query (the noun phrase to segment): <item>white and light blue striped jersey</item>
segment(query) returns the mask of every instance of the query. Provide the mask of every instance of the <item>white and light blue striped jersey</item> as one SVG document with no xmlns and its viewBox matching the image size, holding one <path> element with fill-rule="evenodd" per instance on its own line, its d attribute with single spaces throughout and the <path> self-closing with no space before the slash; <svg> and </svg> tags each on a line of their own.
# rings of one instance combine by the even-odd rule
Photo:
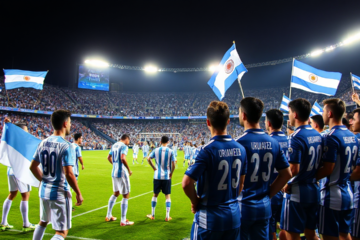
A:
<svg viewBox="0 0 360 240">
<path fill-rule="evenodd" d="M 74 168 L 74 174 L 77 178 L 79 175 L 79 157 L 82 157 L 81 149 L 79 145 L 75 143 L 72 143 L 73 147 L 75 151 L 75 156 L 76 158 Z"/>
<path fill-rule="evenodd" d="M 199 146 L 199 147 L 195 149 L 193 157 L 194 162 L 199 153 L 202 147 L 203 146 Z"/>
<path fill-rule="evenodd" d="M 189 152 L 190 146 L 184 146 L 183 151 L 184 149 L 184 154 L 185 156 L 189 155 Z"/>
<path fill-rule="evenodd" d="M 173 145 L 172 148 L 173 152 L 175 157 L 177 157 L 178 145 Z"/>
<path fill-rule="evenodd" d="M 194 156 L 196 148 L 194 147 L 190 147 L 190 151 L 189 149 L 190 155 L 190 159 L 192 160 Z"/>
<path fill-rule="evenodd" d="M 123 164 L 121 160 L 121 156 L 124 154 L 126 156 L 128 152 L 128 147 L 122 142 L 117 142 L 112 146 L 110 151 L 109 154 L 110 155 L 112 156 L 113 166 L 112 173 L 112 177 L 116 177 L 119 178 L 124 176 L 124 171 L 127 171 L 126 167 Z"/>
<path fill-rule="evenodd" d="M 47 200 L 60 200 L 65 198 L 67 193 L 70 189 L 64 173 L 64 166 L 75 166 L 75 154 L 74 149 L 70 143 L 60 136 L 51 136 L 41 142 L 38 147 L 34 155 L 33 160 L 41 163 L 42 175 L 42 179 L 39 191 L 40 198 Z"/>
<path fill-rule="evenodd" d="M 334 169 L 330 176 L 328 176 L 324 187 L 321 191 L 321 200 L 320 204 L 331 209 L 339 211 L 353 209 L 354 207 L 354 198 L 353 193 L 349 179 L 352 172 L 352 167 L 357 162 L 358 154 L 358 140 L 355 135 L 348 130 L 345 126 L 342 125 L 338 126 L 334 126 L 328 135 L 324 137 L 324 152 L 322 160 L 325 162 L 335 163 Z"/>
<path fill-rule="evenodd" d="M 154 173 L 154 179 L 161 180 L 169 180 L 172 166 L 172 162 L 175 162 L 175 157 L 172 150 L 170 148 L 166 147 L 159 147 L 152 151 L 149 157 L 152 159 L 156 158 L 155 159 L 156 165 L 157 170 Z"/>
<path fill-rule="evenodd" d="M 142 146 L 142 150 L 144 153 L 148 153 L 149 151 L 149 145 L 144 145 Z"/>
<path fill-rule="evenodd" d="M 14 175 L 13 171 L 11 167 L 8 167 L 7 170 L 7 175 L 10 176 L 14 176 Z"/>
<path fill-rule="evenodd" d="M 133 153 L 136 154 L 139 152 L 139 145 L 135 144 L 133 147 Z"/>
</svg>

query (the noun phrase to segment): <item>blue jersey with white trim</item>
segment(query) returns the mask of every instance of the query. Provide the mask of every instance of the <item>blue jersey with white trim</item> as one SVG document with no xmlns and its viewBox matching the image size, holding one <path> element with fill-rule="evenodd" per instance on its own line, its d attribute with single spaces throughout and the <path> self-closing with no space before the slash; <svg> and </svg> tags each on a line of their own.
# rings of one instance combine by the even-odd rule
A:
<svg viewBox="0 0 360 240">
<path fill-rule="evenodd" d="M 278 141 L 281 148 L 285 155 L 286 159 L 288 159 L 288 139 L 286 135 L 281 131 L 277 132 L 274 132 L 270 134 L 270 137 L 272 137 Z M 271 199 L 271 204 L 274 205 L 282 205 L 283 199 L 283 193 L 284 192 L 280 191 Z M 270 179 L 270 183 L 272 184 L 277 177 L 278 176 L 278 172 L 274 167 L 274 171 Z"/>
<path fill-rule="evenodd" d="M 75 156 L 76 158 L 74 168 L 74 174 L 77 178 L 79 175 L 79 157 L 82 157 L 81 150 L 80 146 L 75 143 L 72 143 L 72 145 L 75 151 Z"/>
<path fill-rule="evenodd" d="M 42 175 L 42 179 L 39 191 L 39 197 L 46 200 L 61 200 L 65 198 L 70 189 L 64 173 L 64 166 L 75 166 L 75 154 L 74 149 L 70 143 L 60 136 L 50 136 L 50 137 L 42 141 L 39 145 L 34 155 L 33 160 L 41 163 Z"/>
<path fill-rule="evenodd" d="M 123 164 L 121 160 L 121 157 L 123 153 L 126 156 L 128 152 L 128 147 L 122 142 L 117 142 L 112 146 L 110 151 L 109 154 L 110 155 L 112 156 L 113 166 L 112 173 L 112 177 L 116 177 L 119 178 L 124 176 L 124 172 L 122 171 L 127 171 L 126 167 Z"/>
<path fill-rule="evenodd" d="M 154 179 L 161 180 L 169 180 L 172 167 L 172 162 L 175 162 L 175 157 L 173 152 L 170 148 L 166 147 L 159 147 L 152 151 L 149 157 L 152 159 L 156 158 L 155 159 L 156 165 L 157 170 L 154 173 Z"/>
<path fill-rule="evenodd" d="M 209 230 L 218 231 L 224 231 L 240 227 L 241 213 L 237 199 L 239 192 L 239 188 L 240 176 L 246 174 L 246 168 L 247 160 L 245 148 L 235 141 L 228 135 L 214 136 L 210 142 L 201 149 L 193 165 L 188 168 L 185 174 L 197 182 L 197 195 L 200 197 L 199 210 L 195 215 L 194 221 L 201 227 Z"/>
<path fill-rule="evenodd" d="M 275 169 L 280 170 L 290 167 L 287 161 L 278 141 L 268 135 L 261 129 L 249 129 L 239 138 L 236 141 L 245 147 L 248 158 L 248 163 L 247 174 L 245 178 L 244 189 L 238 199 L 241 203 L 242 218 L 252 220 L 259 220 L 268 219 L 271 215 L 271 201 L 269 197 L 271 180 L 270 179 Z"/>
<path fill-rule="evenodd" d="M 348 210 L 354 208 L 354 198 L 349 178 L 352 172 L 352 167 L 357 162 L 358 154 L 358 140 L 355 135 L 348 130 L 345 126 L 342 125 L 338 126 L 334 126 L 328 135 L 324 139 L 324 147 L 323 162 L 335 163 L 334 169 L 330 176 L 327 177 L 325 185 L 321 192 L 321 205 L 337 211 Z"/>
</svg>

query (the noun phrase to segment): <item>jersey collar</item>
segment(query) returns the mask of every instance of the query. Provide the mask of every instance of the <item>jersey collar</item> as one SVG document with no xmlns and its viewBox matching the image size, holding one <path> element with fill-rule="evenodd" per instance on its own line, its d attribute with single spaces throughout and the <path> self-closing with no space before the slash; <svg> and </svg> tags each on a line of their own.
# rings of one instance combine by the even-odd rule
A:
<svg viewBox="0 0 360 240">
<path fill-rule="evenodd" d="M 348 128 L 344 125 L 335 125 L 337 126 L 333 126 L 331 130 L 336 129 L 346 129 Z"/>
<path fill-rule="evenodd" d="M 245 133 L 249 133 L 260 134 L 265 134 L 264 130 L 262 129 L 249 129 L 245 131 Z"/>
<path fill-rule="evenodd" d="M 269 135 L 285 135 L 283 131 L 275 131 L 277 132 L 273 132 Z"/>
<path fill-rule="evenodd" d="M 297 127 L 295 131 L 299 129 L 312 128 L 310 125 L 304 125 L 300 126 L 298 128 Z"/>
<path fill-rule="evenodd" d="M 210 139 L 212 140 L 216 140 L 231 141 L 232 139 L 233 138 L 229 135 L 216 135 L 218 136 L 214 136 L 214 137 Z"/>
</svg>

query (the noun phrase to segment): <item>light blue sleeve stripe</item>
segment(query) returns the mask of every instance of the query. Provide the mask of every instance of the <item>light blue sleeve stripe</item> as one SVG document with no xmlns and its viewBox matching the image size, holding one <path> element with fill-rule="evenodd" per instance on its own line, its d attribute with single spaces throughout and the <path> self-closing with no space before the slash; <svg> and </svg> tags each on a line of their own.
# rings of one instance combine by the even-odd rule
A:
<svg viewBox="0 0 360 240">
<path fill-rule="evenodd" d="M 324 78 L 335 79 L 340 81 L 342 74 L 338 72 L 328 72 L 321 70 L 315 68 L 299 61 L 298 60 L 294 60 L 294 66 L 308 72 L 310 72 L 320 77 Z"/>
<path fill-rule="evenodd" d="M 293 76 L 292 77 L 292 82 L 295 83 L 296 83 L 305 87 L 312 91 L 317 92 L 315 93 L 320 93 L 328 95 L 334 96 L 337 90 L 337 89 L 325 87 L 314 84 L 311 83 L 303 80 L 297 77 Z"/>
<path fill-rule="evenodd" d="M 47 71 L 36 71 L 38 72 L 32 71 L 27 71 L 15 69 L 4 69 L 4 75 L 23 75 L 33 77 L 41 77 L 45 78 L 46 74 L 47 76 Z"/>
<path fill-rule="evenodd" d="M 18 81 L 20 82 L 5 82 L 5 88 L 8 90 L 24 87 L 25 88 L 33 88 L 38 90 L 42 90 L 44 85 L 36 82 L 30 82 L 32 81 L 27 82 L 23 81 Z"/>
</svg>

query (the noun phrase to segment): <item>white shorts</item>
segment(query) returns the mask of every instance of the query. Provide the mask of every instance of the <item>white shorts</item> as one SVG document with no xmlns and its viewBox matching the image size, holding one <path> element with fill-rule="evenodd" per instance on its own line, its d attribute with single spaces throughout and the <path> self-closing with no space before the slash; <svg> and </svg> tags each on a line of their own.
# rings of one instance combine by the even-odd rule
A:
<svg viewBox="0 0 360 240">
<path fill-rule="evenodd" d="M 20 193 L 24 193 L 32 191 L 31 190 L 31 186 L 20 181 L 13 175 L 9 175 L 11 176 L 8 176 L 8 182 L 9 190 L 10 192 L 19 191 Z"/>
<path fill-rule="evenodd" d="M 137 154 L 138 156 L 137 152 L 136 155 L 134 152 L 133 157 L 133 158 L 137 158 Z"/>
<path fill-rule="evenodd" d="M 40 198 L 40 220 L 43 222 L 51 222 L 52 224 L 52 228 L 57 231 L 65 231 L 70 229 L 71 227 L 72 209 L 72 201 L 71 197 L 67 197 L 67 198 L 60 200 L 47 200 Z"/>
<path fill-rule="evenodd" d="M 129 176 L 127 172 L 128 171 L 123 171 L 123 177 L 117 178 L 119 177 L 112 177 L 113 187 L 113 191 L 115 192 L 119 191 L 122 195 L 130 193 L 130 183 Z"/>
</svg>

